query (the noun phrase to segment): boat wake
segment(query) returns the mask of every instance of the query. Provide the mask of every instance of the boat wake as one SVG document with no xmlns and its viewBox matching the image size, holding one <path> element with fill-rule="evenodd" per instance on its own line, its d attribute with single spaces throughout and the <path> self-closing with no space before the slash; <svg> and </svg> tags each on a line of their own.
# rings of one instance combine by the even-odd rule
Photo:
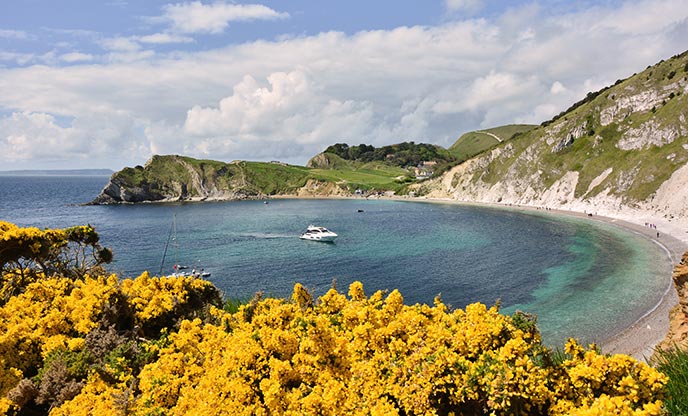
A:
<svg viewBox="0 0 688 416">
<path fill-rule="evenodd" d="M 245 233 L 237 235 L 242 239 L 277 239 L 290 238 L 294 238 L 294 235 L 284 234 L 261 233 Z"/>
</svg>

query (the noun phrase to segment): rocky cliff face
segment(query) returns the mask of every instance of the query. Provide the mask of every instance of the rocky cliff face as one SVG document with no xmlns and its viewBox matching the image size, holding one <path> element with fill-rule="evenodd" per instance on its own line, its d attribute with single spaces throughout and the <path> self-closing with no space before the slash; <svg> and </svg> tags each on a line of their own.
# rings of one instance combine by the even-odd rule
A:
<svg viewBox="0 0 688 416">
<path fill-rule="evenodd" d="M 426 196 L 479 202 L 542 206 L 612 215 L 631 210 L 660 213 L 668 219 L 688 216 L 688 84 L 688 53 L 684 53 L 593 95 L 583 104 L 515 140 L 511 140 L 452 169 L 442 177 L 417 186 L 417 192 Z"/>
<path fill-rule="evenodd" d="M 313 157 L 307 162 L 306 167 L 313 168 L 322 168 L 326 169 L 331 167 L 332 165 L 331 161 L 327 154 L 323 153 L 319 153 L 319 154 Z"/>
<path fill-rule="evenodd" d="M 174 156 L 153 156 L 143 167 L 127 168 L 113 174 L 108 183 L 91 204 L 107 204 L 174 201 L 231 200 L 263 198 L 265 194 L 254 184 L 249 181 L 242 162 L 227 164 L 215 161 L 201 161 L 191 158 L 173 155 Z"/>
<path fill-rule="evenodd" d="M 688 251 L 683 256 L 681 262 L 675 266 L 672 278 L 680 299 L 679 304 L 674 307 L 670 315 L 670 326 L 669 331 L 665 339 L 658 347 L 662 349 L 669 349 L 677 345 L 685 346 L 688 339 Z"/>
<path fill-rule="evenodd" d="M 101 192 L 90 204 L 101 205 L 123 203 L 131 203 L 149 201 L 159 201 L 167 198 L 158 192 L 154 192 L 149 188 L 135 187 L 129 188 L 127 183 L 120 178 L 113 175 L 107 184 Z"/>
<path fill-rule="evenodd" d="M 261 199 L 271 195 L 315 196 L 347 195 L 348 191 L 340 187 L 337 183 L 319 180 L 310 177 L 307 169 L 276 163 L 271 163 L 236 161 L 231 163 L 208 160 L 199 160 L 188 157 L 173 155 L 160 156 L 156 154 L 143 166 L 127 168 L 113 174 L 106 186 L 91 204 L 109 204 L 151 202 L 223 200 Z"/>
</svg>

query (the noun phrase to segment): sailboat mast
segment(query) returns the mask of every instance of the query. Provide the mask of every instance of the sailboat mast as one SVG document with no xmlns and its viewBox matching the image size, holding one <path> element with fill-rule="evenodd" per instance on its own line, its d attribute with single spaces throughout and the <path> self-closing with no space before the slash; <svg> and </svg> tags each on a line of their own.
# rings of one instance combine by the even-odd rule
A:
<svg viewBox="0 0 688 416">
<path fill-rule="evenodd" d="M 162 258 L 159 273 L 162 276 L 164 264 L 169 245 L 170 242 L 172 238 L 173 232 L 174 231 L 176 235 L 176 215 L 177 214 L 173 214 L 173 222 L 171 226 L 170 225 L 170 229 Z"/>
</svg>

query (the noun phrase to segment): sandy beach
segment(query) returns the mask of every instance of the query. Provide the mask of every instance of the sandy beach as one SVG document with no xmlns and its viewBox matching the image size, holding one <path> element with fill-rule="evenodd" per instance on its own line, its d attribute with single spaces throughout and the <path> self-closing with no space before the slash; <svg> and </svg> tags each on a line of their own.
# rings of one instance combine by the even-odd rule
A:
<svg viewBox="0 0 688 416">
<path fill-rule="evenodd" d="M 688 248 L 688 244 L 679 238 L 686 236 L 678 234 L 681 228 L 677 226 L 671 227 L 666 225 L 662 226 L 652 221 L 648 221 L 649 224 L 655 224 L 657 229 L 645 226 L 645 220 L 641 223 L 635 223 L 616 218 L 604 217 L 592 217 L 596 220 L 601 221 L 621 227 L 651 240 L 662 248 L 666 255 L 665 259 L 667 263 L 666 289 L 659 303 L 638 321 L 634 324 L 605 342 L 602 346 L 602 350 L 607 353 L 622 353 L 630 355 L 638 359 L 646 359 L 652 356 L 655 346 L 665 338 L 669 328 L 669 313 L 674 306 L 678 304 L 679 299 L 671 277 L 674 265 L 678 263 L 682 255 Z"/>
<path fill-rule="evenodd" d="M 671 277 L 671 272 L 680 259 L 683 253 L 688 250 L 688 223 L 663 219 L 655 219 L 651 216 L 625 213 L 613 217 L 592 214 L 570 210 L 545 209 L 536 207 L 467 202 L 448 199 L 413 198 L 394 198 L 400 199 L 444 203 L 485 206 L 510 210 L 535 211 L 551 215 L 558 215 L 578 217 L 610 224 L 646 238 L 659 246 L 666 255 L 662 260 L 667 262 L 666 288 L 659 302 L 636 322 L 618 334 L 613 334 L 600 345 L 603 352 L 611 354 L 620 353 L 626 354 L 640 360 L 647 360 L 652 356 L 655 346 L 664 339 L 669 329 L 669 313 L 674 306 L 678 304 L 678 296 Z M 648 226 L 652 223 L 656 228 Z"/>
</svg>

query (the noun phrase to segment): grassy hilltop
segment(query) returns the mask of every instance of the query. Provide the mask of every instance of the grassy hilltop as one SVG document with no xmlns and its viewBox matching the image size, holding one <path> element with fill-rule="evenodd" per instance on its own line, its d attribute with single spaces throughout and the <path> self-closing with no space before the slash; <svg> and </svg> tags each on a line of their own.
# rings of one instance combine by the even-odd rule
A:
<svg viewBox="0 0 688 416">
<path fill-rule="evenodd" d="M 517 137 L 531 130 L 538 126 L 523 124 L 514 124 L 477 131 L 468 132 L 459 137 L 455 143 L 449 147 L 448 151 L 459 160 L 464 161 L 485 151 L 503 142 Z"/>
</svg>

